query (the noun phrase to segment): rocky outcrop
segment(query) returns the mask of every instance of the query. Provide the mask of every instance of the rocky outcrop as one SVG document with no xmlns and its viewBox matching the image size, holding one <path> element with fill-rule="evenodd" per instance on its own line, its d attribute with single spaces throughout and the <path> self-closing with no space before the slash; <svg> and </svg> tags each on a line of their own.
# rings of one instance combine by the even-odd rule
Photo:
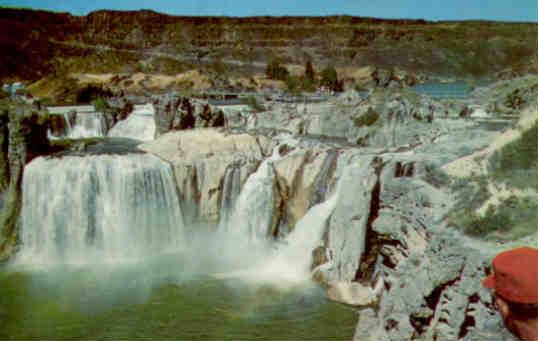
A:
<svg viewBox="0 0 538 341">
<path fill-rule="evenodd" d="M 69 127 L 75 126 L 76 120 L 77 113 L 73 110 L 64 115 L 49 115 L 49 129 L 50 135 L 56 137 L 60 137 L 67 136 L 69 132 Z"/>
<path fill-rule="evenodd" d="M 171 130 L 180 130 L 196 128 L 219 127 L 225 126 L 226 120 L 224 113 L 219 109 L 211 107 L 206 101 L 184 98 L 172 93 L 154 98 L 153 102 L 155 109 L 155 119 L 157 135 L 161 135 Z"/>
<path fill-rule="evenodd" d="M 472 340 L 478 338 L 484 331 L 498 333 L 497 340 L 503 333 L 498 324 L 491 323 L 497 316 L 491 304 L 491 295 L 480 285 L 487 272 L 489 260 L 487 255 L 472 247 L 457 233 L 446 229 L 442 222 L 443 214 L 447 211 L 449 199 L 445 193 L 400 170 L 410 167 L 399 160 L 387 160 L 384 169 L 380 174 L 379 203 L 377 216 L 372 219 L 365 242 L 377 255 L 371 264 L 372 272 L 385 279 L 385 289 L 378 304 L 361 312 L 355 340 L 406 340 L 410 339 L 431 340 Z M 363 267 L 357 277 L 373 279 L 371 275 L 364 276 L 368 267 Z M 368 261 L 363 257 L 362 262 Z"/>
<path fill-rule="evenodd" d="M 413 86 L 420 82 L 425 80 L 423 76 L 417 76 L 417 75 L 399 70 L 391 69 L 391 70 L 376 68 L 370 75 L 375 87 L 388 88 L 401 88 L 406 87 Z"/>
<path fill-rule="evenodd" d="M 306 103 L 300 104 L 276 103 L 269 107 L 268 111 L 249 115 L 245 125 L 246 130 L 259 131 L 270 130 L 276 132 L 286 132 L 299 136 L 323 137 L 341 140 L 364 147 L 386 147 L 413 146 L 430 141 L 438 136 L 445 127 L 445 122 L 436 121 L 435 117 L 457 116 L 456 108 L 451 108 L 444 103 L 411 93 L 392 89 L 380 89 L 373 92 L 364 98 L 352 91 L 345 93 L 341 96 L 331 101 L 323 103 Z"/>
<path fill-rule="evenodd" d="M 109 130 L 119 121 L 125 120 L 134 110 L 134 106 L 132 102 L 123 96 L 119 96 L 115 97 L 107 98 L 107 109 L 104 113 L 107 127 L 107 130 Z"/>
<path fill-rule="evenodd" d="M 360 261 L 365 249 L 365 243 L 370 214 L 375 214 L 371 207 L 372 196 L 376 194 L 375 190 L 377 179 L 371 158 L 367 157 L 354 161 L 345 168 L 338 184 L 336 206 L 327 226 L 325 247 L 328 255 L 328 265 L 322 268 L 316 277 L 326 283 L 339 282 L 350 282 L 356 279 Z"/>
<path fill-rule="evenodd" d="M 166 133 L 156 140 L 139 146 L 142 150 L 152 153 L 172 164 L 184 212 L 195 220 L 214 223 L 218 221 L 224 177 L 228 168 L 233 166 L 239 169 L 241 185 L 267 155 L 263 152 L 269 149 L 270 141 L 263 137 L 256 137 L 246 134 L 231 134 L 215 128 L 200 129 L 179 131 Z"/>
<path fill-rule="evenodd" d="M 48 148 L 47 131 L 47 115 L 27 105 L 15 103 L 4 103 L 0 117 L 0 133 L 2 149 L 0 154 L 2 163 L 0 171 L 0 261 L 7 259 L 15 252 L 18 240 L 18 224 L 21 205 L 21 185 L 24 166 L 32 159 L 38 155 L 47 152 Z"/>
<path fill-rule="evenodd" d="M 274 162 L 274 166 L 277 179 L 280 196 L 285 199 L 282 208 L 282 219 L 280 223 L 286 226 L 287 230 L 291 230 L 295 225 L 306 213 L 309 208 L 325 200 L 329 190 L 329 184 L 331 180 L 337 158 L 335 150 L 331 150 L 312 148 L 300 148 Z"/>
<path fill-rule="evenodd" d="M 526 76 L 497 82 L 488 87 L 478 88 L 472 92 L 467 102 L 472 103 L 479 103 L 488 112 L 499 114 L 517 115 L 518 112 L 527 105 L 533 103 L 538 95 L 538 76 L 534 75 L 528 75 Z"/>
</svg>

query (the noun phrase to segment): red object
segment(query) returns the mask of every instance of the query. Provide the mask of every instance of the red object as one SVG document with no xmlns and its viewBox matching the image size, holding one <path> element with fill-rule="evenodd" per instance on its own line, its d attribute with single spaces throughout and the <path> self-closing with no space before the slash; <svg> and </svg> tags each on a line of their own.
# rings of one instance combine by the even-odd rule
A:
<svg viewBox="0 0 538 341">
<path fill-rule="evenodd" d="M 487 288 L 495 290 L 495 293 L 508 301 L 516 303 L 531 304 L 538 303 L 538 249 L 527 247 L 523 247 L 499 253 L 492 261 L 494 273 L 487 277 L 482 284 Z"/>
</svg>

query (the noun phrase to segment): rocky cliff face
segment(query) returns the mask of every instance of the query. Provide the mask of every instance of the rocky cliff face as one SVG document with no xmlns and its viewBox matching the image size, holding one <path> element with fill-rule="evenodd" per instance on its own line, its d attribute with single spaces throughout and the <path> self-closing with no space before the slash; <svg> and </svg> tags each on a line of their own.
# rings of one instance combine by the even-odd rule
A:
<svg viewBox="0 0 538 341">
<path fill-rule="evenodd" d="M 33 158 L 47 151 L 48 147 L 47 132 L 48 123 L 46 114 L 26 105 L 18 105 L 8 102 L 2 109 L 0 120 L 0 134 L 2 147 L 1 156 L 2 164 L 0 172 L 0 259 L 1 262 L 14 253 L 18 239 L 18 224 L 21 205 L 21 185 L 24 166 Z"/>
<path fill-rule="evenodd" d="M 291 108 L 275 105 L 265 113 L 250 115 L 246 124 L 235 129 L 245 129 L 253 135 L 214 129 L 199 129 L 165 133 L 156 141 L 141 147 L 173 163 L 179 191 L 185 203 L 190 201 L 197 218 L 215 223 L 222 215 L 223 195 L 237 195 L 229 191 L 237 177 L 242 185 L 274 149 L 276 153 L 264 167 L 264 186 L 269 184 L 266 197 L 272 202 L 263 218 L 271 221 L 261 235 L 270 239 L 286 240 L 314 205 L 334 197 L 323 230 L 323 237 L 312 251 L 312 277 L 326 287 L 330 298 L 360 308 L 355 339 L 359 340 L 452 339 L 459 340 L 502 339 L 506 334 L 491 303 L 491 296 L 481 285 L 481 279 L 487 274 L 492 251 L 477 246 L 474 241 L 447 227 L 445 217 L 452 204 L 451 192 L 431 179 L 430 169 L 449 162 L 487 145 L 497 133 L 459 116 L 459 108 L 474 101 L 436 101 L 396 91 L 374 93 L 367 100 L 349 93 L 330 104 Z M 337 125 L 338 120 L 330 115 L 348 118 L 348 124 L 358 117 L 364 117 L 352 128 Z M 368 147 L 346 142 L 364 133 Z M 319 116 L 332 123 L 311 125 Z M 507 99 L 515 90 L 511 88 L 501 91 Z M 312 131 L 323 131 L 332 138 L 320 137 Z M 272 136 L 272 142 L 263 137 L 262 133 Z M 372 111 L 378 112 L 377 119 L 372 120 Z M 394 125 L 395 131 L 385 129 Z"/>
<path fill-rule="evenodd" d="M 215 223 L 219 220 L 219 211 L 225 174 L 230 167 L 236 167 L 239 171 L 241 185 L 245 182 L 247 178 L 257 167 L 261 160 L 267 156 L 270 149 L 271 142 L 264 137 L 257 137 L 246 134 L 230 134 L 223 130 L 209 128 L 171 132 L 163 135 L 155 141 L 139 146 L 142 150 L 152 153 L 171 163 L 184 209 L 190 221 L 194 220 Z"/>
<path fill-rule="evenodd" d="M 176 73 L 195 63 L 211 64 L 218 60 L 229 66 L 250 73 L 257 62 L 264 66 L 268 56 L 276 54 L 288 63 L 305 65 L 304 54 L 308 53 L 315 65 L 326 65 L 329 61 L 337 66 L 376 66 L 386 69 L 397 67 L 407 71 L 446 75 L 462 74 L 489 75 L 500 71 L 517 74 L 531 69 L 534 48 L 536 24 L 480 22 L 428 22 L 421 20 L 386 20 L 345 16 L 323 17 L 255 17 L 251 18 L 177 17 L 149 11 L 124 12 L 114 11 L 97 11 L 84 16 L 28 10 L 0 9 L 0 45 L 5 53 L 0 56 L 0 64 L 5 66 L 0 72 L 0 78 L 9 77 L 25 79 L 37 79 L 53 73 L 86 72 L 98 73 L 132 71 L 147 68 L 166 73 Z M 391 76 L 379 74 L 379 83 L 390 83 Z M 222 55 L 234 56 L 232 64 L 222 59 Z M 72 63 L 58 63 L 67 59 Z"/>
</svg>

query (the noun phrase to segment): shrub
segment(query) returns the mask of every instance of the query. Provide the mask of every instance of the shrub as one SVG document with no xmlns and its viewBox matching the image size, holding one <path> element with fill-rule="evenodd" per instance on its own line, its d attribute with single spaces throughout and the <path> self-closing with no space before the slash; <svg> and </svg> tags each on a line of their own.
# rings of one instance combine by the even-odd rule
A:
<svg viewBox="0 0 538 341">
<path fill-rule="evenodd" d="M 312 84 L 315 82 L 315 72 L 311 61 L 309 59 L 306 63 L 305 68 L 305 73 L 304 75 L 305 83 L 308 82 Z"/>
<path fill-rule="evenodd" d="M 365 113 L 354 118 L 354 123 L 356 127 L 372 126 L 372 125 L 376 123 L 379 118 L 379 114 L 373 109 L 370 107 Z"/>
<path fill-rule="evenodd" d="M 253 112 L 261 112 L 266 110 L 264 106 L 260 103 L 258 101 L 255 96 L 250 96 L 245 99 L 245 104 L 246 104 L 251 108 Z"/>
<path fill-rule="evenodd" d="M 467 221 L 464 227 L 464 232 L 470 235 L 477 236 L 483 236 L 495 231 L 508 230 L 512 224 L 512 220 L 510 214 L 504 210 L 497 210 L 493 205 L 489 205 L 483 217 L 473 212 L 466 212 Z"/>
<path fill-rule="evenodd" d="M 76 103 L 91 103 L 100 97 L 105 98 L 112 96 L 112 92 L 108 89 L 104 89 L 100 86 L 90 84 L 78 90 L 76 94 Z"/>
<path fill-rule="evenodd" d="M 528 130 L 524 131 L 518 139 L 504 146 L 493 154 L 489 161 L 490 170 L 494 179 L 507 182 L 511 185 L 522 188 L 531 186 L 538 189 L 538 119 Z"/>
<path fill-rule="evenodd" d="M 309 92 L 314 92 L 316 89 L 316 85 L 315 81 L 312 81 L 306 78 L 304 78 L 302 79 L 302 83 L 301 85 L 303 90 Z"/>
<path fill-rule="evenodd" d="M 94 107 L 97 112 L 104 112 L 108 109 L 108 105 L 106 101 L 103 97 L 99 97 L 92 102 L 92 103 Z"/>
<path fill-rule="evenodd" d="M 289 75 L 289 71 L 283 66 L 281 64 L 279 60 L 277 59 L 273 59 L 267 64 L 265 73 L 268 78 L 278 80 L 285 81 Z"/>
<path fill-rule="evenodd" d="M 325 86 L 334 91 L 340 91 L 340 84 L 339 84 L 337 72 L 334 67 L 330 66 L 329 66 L 322 70 L 320 77 L 321 75 L 320 85 Z"/>
<path fill-rule="evenodd" d="M 300 94 L 302 86 L 300 85 L 302 85 L 300 81 L 297 77 L 290 75 L 286 78 L 286 87 L 287 91 L 296 96 Z"/>
<path fill-rule="evenodd" d="M 466 210 L 460 214 L 460 218 L 459 224 L 465 233 L 474 236 L 486 236 L 492 233 L 508 239 L 516 238 L 536 232 L 536 226 L 538 226 L 538 216 L 536 213 L 538 209 L 538 204 L 531 199 L 527 198 L 519 198 L 512 196 L 502 201 L 498 206 L 489 205 L 483 217 L 470 210 Z"/>
</svg>

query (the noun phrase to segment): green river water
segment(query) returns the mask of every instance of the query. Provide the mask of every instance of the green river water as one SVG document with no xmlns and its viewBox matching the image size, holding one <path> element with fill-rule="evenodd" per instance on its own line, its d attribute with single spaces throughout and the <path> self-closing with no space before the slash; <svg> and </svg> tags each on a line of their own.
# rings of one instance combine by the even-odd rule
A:
<svg viewBox="0 0 538 341">
<path fill-rule="evenodd" d="M 76 266 L 34 266 L 30 268 L 19 266 L 7 266 L 0 270 L 0 340 L 257 340 L 351 340 L 357 319 L 357 313 L 351 308 L 330 302 L 325 298 L 323 290 L 312 284 L 289 286 L 265 283 L 250 283 L 239 278 L 220 279 L 212 275 L 214 268 L 209 264 L 197 264 L 196 270 L 182 259 L 181 255 L 172 255 L 145 262 L 109 265 L 103 264 Z"/>
</svg>

